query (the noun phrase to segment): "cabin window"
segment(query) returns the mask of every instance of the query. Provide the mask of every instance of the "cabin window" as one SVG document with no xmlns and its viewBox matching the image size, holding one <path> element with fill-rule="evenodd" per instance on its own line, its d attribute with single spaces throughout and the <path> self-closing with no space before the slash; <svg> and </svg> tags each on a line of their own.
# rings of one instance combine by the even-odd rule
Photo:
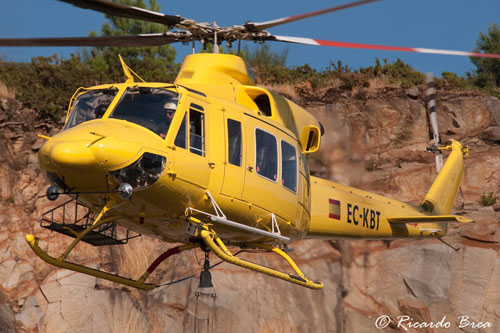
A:
<svg viewBox="0 0 500 333">
<path fill-rule="evenodd" d="M 232 119 L 227 119 L 228 137 L 228 162 L 233 165 L 240 166 L 242 165 L 242 136 L 241 123 Z"/>
<path fill-rule="evenodd" d="M 67 122 L 64 129 L 68 129 L 86 121 L 102 118 L 102 117 L 116 95 L 118 90 L 115 87 L 110 89 L 106 89 L 94 90 L 84 93 L 77 97 L 74 103 Z"/>
<path fill-rule="evenodd" d="M 272 181 L 276 182 L 278 177 L 277 148 L 277 141 L 275 137 L 271 134 L 264 131 L 260 129 L 256 129 L 255 133 L 256 141 L 256 170 L 257 174 L 262 176 Z"/>
<path fill-rule="evenodd" d="M 282 185 L 286 188 L 290 190 L 295 193 L 297 192 L 297 157 L 295 148 L 291 145 L 284 141 L 281 141 L 282 168 Z"/>
<path fill-rule="evenodd" d="M 161 137 L 165 138 L 176 111 L 179 97 L 177 93 L 164 89 L 144 87 L 132 87 L 127 89 L 122 98 L 110 116 L 110 118 L 120 119 L 128 121 L 144 127 L 152 131 Z"/>
<path fill-rule="evenodd" d="M 204 115 L 203 113 L 191 108 L 189 111 L 190 131 L 190 151 L 201 156 L 205 156 L 204 123 Z"/>
<path fill-rule="evenodd" d="M 186 112 L 183 119 L 180 127 L 176 137 L 174 143 L 175 146 L 186 149 L 187 145 L 187 135 L 186 128 L 187 118 L 187 114 Z"/>
</svg>

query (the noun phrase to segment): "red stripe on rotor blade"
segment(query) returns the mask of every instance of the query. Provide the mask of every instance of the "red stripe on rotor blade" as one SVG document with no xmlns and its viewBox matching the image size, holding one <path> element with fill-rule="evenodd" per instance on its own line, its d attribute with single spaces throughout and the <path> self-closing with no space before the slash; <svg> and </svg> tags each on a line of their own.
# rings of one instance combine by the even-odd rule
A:
<svg viewBox="0 0 500 333">
<path fill-rule="evenodd" d="M 403 52 L 418 52 L 414 48 L 402 47 L 388 46 L 368 44 L 354 43 L 345 42 L 333 41 L 322 40 L 314 39 L 319 45 L 324 46 L 347 48 L 369 49 L 378 50 L 400 51 Z"/>
<path fill-rule="evenodd" d="M 469 56 L 474 57 L 492 58 L 499 58 L 500 60 L 500 54 L 490 54 L 474 53 L 470 53 Z"/>
<path fill-rule="evenodd" d="M 436 49 L 418 48 L 402 47 L 370 44 L 354 43 L 334 41 L 321 40 L 317 39 L 311 39 L 321 46 L 325 46 L 345 48 L 367 49 L 376 50 L 407 52 L 434 54 L 448 55 L 461 56 L 480 57 L 485 58 L 500 58 L 500 54 L 493 54 L 472 52 L 462 51 L 446 50 Z"/>
<path fill-rule="evenodd" d="M 493 58 L 497 58 L 500 59 L 500 54 L 486 54 L 476 53 L 472 53 L 472 55 L 470 56 L 477 57 Z"/>
</svg>

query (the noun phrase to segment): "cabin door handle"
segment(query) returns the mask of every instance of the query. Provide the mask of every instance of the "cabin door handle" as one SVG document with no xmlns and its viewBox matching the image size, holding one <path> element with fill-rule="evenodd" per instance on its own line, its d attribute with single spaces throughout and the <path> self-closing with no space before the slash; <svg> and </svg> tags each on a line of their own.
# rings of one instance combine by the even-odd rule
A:
<svg viewBox="0 0 500 333">
<path fill-rule="evenodd" d="M 208 164 L 210 168 L 214 169 L 215 167 L 215 163 L 213 162 L 209 162 Z"/>
</svg>

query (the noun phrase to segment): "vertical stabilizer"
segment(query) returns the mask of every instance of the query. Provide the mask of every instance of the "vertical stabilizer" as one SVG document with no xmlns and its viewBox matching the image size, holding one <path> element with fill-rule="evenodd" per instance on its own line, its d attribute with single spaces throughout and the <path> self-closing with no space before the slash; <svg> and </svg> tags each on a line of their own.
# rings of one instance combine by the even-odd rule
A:
<svg viewBox="0 0 500 333">
<path fill-rule="evenodd" d="M 421 204 L 421 207 L 426 211 L 438 215 L 448 215 L 451 211 L 464 174 L 464 152 L 467 156 L 467 148 L 463 149 L 461 144 L 456 141 L 452 141 L 451 145 L 441 148 L 444 150 L 451 150 L 451 152 L 438 175 Z"/>
</svg>

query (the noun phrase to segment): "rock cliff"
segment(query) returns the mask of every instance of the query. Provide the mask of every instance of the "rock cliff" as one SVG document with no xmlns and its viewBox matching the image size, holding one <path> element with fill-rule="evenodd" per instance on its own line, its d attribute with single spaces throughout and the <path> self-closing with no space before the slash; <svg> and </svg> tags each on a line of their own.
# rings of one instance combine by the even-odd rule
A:
<svg viewBox="0 0 500 333">
<path fill-rule="evenodd" d="M 480 200 L 491 192 L 494 197 L 500 195 L 500 100 L 475 93 L 440 91 L 438 100 L 439 124 L 443 139 L 455 138 L 470 147 L 470 158 L 466 160 L 466 173 L 454 210 L 476 220 L 474 224 L 452 226 L 445 240 L 461 250 L 455 251 L 436 240 L 354 241 L 327 241 L 305 240 L 294 243 L 292 255 L 308 276 L 325 284 L 324 290 L 313 291 L 227 264 L 220 265 L 212 270 L 216 297 L 203 293 L 196 295 L 198 279 L 194 278 L 147 292 L 128 288 L 73 272 L 53 268 L 35 256 L 24 240 L 25 233 L 34 233 L 40 237 L 40 245 L 50 253 L 59 253 L 69 244 L 69 239 L 41 228 L 38 223 L 41 213 L 57 204 L 43 197 L 47 186 L 38 166 L 36 153 L 43 142 L 35 134 L 54 134 L 61 125 L 37 120 L 34 112 L 13 99 L 0 99 L 0 283 L 0 332 L 174 332 L 207 329 L 207 317 L 211 331 L 268 332 L 374 332 L 376 318 L 386 314 L 393 319 L 386 330 L 405 331 L 397 326 L 398 316 L 407 315 L 415 322 L 449 321 L 454 330 L 465 315 L 473 322 L 489 322 L 493 328 L 480 329 L 486 332 L 497 332 L 500 327 L 500 202 L 485 207 Z M 384 87 L 347 93 L 335 89 L 325 90 L 315 97 L 299 101 L 321 120 L 326 130 L 321 151 L 311 158 L 311 168 L 316 175 L 413 203 L 421 200 L 435 177 L 433 154 L 423 152 L 429 141 L 422 87 L 411 90 Z M 126 276 L 137 277 L 146 269 L 149 262 L 172 245 L 142 237 L 131 241 L 127 246 L 101 247 L 80 244 L 71 255 L 71 260 L 92 267 L 97 267 Z M 169 259 L 153 277 L 156 282 L 163 283 L 201 272 L 203 253 L 197 250 Z M 285 269 L 271 254 L 258 257 L 250 252 L 241 256 L 263 264 Z M 476 333 L 479 329 L 467 326 L 463 331 Z M 413 331 L 433 332 L 432 327 Z M 218 258 L 210 256 L 213 264 Z"/>
</svg>

